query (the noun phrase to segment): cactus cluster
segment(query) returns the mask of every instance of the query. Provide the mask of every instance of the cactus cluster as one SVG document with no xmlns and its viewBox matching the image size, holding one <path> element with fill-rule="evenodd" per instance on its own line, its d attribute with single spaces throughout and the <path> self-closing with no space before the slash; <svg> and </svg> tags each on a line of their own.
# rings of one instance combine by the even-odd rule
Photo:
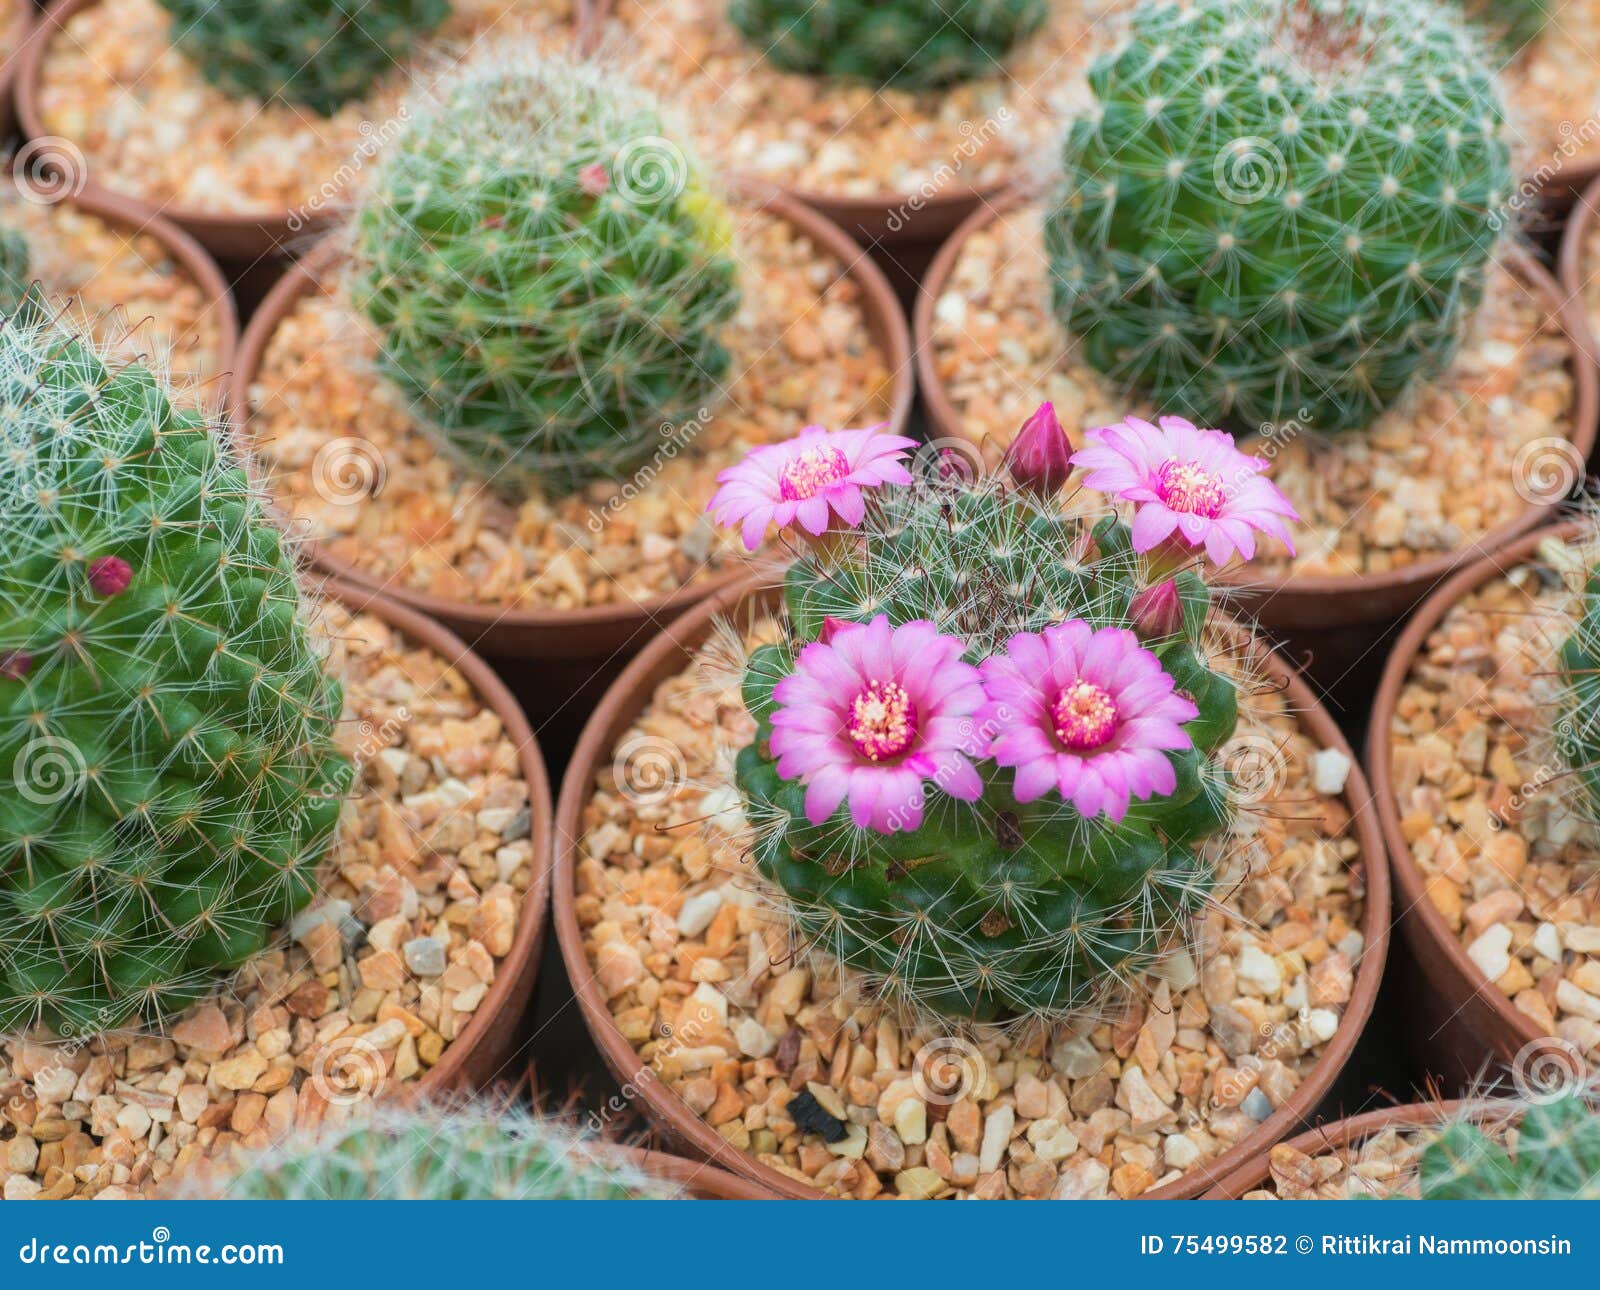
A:
<svg viewBox="0 0 1600 1290">
<path fill-rule="evenodd" d="M 302 1133 L 247 1161 L 235 1176 L 209 1171 L 186 1180 L 186 1194 L 194 1197 L 247 1200 L 589 1200 L 673 1198 L 675 1189 L 640 1172 L 622 1155 L 564 1125 L 514 1108 L 498 1112 L 482 1106 L 422 1106 L 375 1109 L 355 1120 Z"/>
<path fill-rule="evenodd" d="M 1563 1200 L 1600 1199 L 1600 1121 L 1591 1093 L 1575 1086 L 1505 1107 L 1490 1106 L 1497 1113 L 1484 1120 L 1460 1120 L 1449 1125 L 1426 1145 L 1420 1162 L 1420 1194 L 1426 1200 Z"/>
<path fill-rule="evenodd" d="M 1549 21 L 1552 0 L 1464 0 L 1463 9 L 1469 19 L 1482 25 L 1495 40 L 1502 54 L 1514 57 L 1540 37 Z"/>
<path fill-rule="evenodd" d="M 1557 647 L 1560 674 L 1551 726 L 1557 753 L 1566 764 L 1576 791 L 1577 815 L 1591 822 L 1600 822 L 1600 570 L 1582 570 L 1583 588 L 1570 631 Z M 1540 550 L 1559 568 L 1582 564 L 1577 554 L 1563 544 L 1547 543 Z"/>
<path fill-rule="evenodd" d="M 1446 365 L 1481 294 L 1511 176 L 1501 99 L 1476 37 L 1449 8 L 1426 0 L 1148 0 L 1133 14 L 1130 37 L 1091 68 L 1092 108 L 1071 123 L 1062 148 L 1063 175 L 1046 221 L 1055 309 L 1095 367 L 1168 408 L 1200 421 L 1249 431 L 1294 420 L 1327 432 L 1365 427 L 1408 389 Z"/>
<path fill-rule="evenodd" d="M 377 80 L 406 63 L 418 43 L 450 15 L 450 0 L 158 0 L 172 16 L 172 40 L 212 83 L 231 96 L 278 99 L 327 115 L 368 93 Z"/>
<path fill-rule="evenodd" d="M 758 729 L 735 763 L 757 867 L 776 888 L 801 941 L 855 969 L 885 995 L 950 1018 L 990 1022 L 1087 1014 L 1183 942 L 1214 883 L 1216 856 L 1203 845 L 1229 828 L 1234 808 L 1219 750 L 1236 728 L 1237 679 L 1213 667 L 1203 638 L 1211 598 L 1199 570 L 1185 566 L 1175 575 L 1135 550 L 1128 524 L 1110 513 L 1064 512 L 1056 495 L 1065 455 L 1044 451 L 1026 473 L 1019 468 L 1043 421 L 1064 449 L 1065 437 L 1045 407 L 1013 448 L 1012 471 L 1033 481 L 1024 489 L 1002 476 L 947 471 L 838 506 L 855 521 L 801 552 L 785 577 L 781 639 L 753 651 L 743 677 L 743 700 Z M 819 497 L 822 481 L 843 478 L 852 449 L 814 436 L 797 440 L 778 475 L 777 496 Z"/>
<path fill-rule="evenodd" d="M 729 219 L 686 150 L 666 137 L 658 104 L 594 68 L 514 55 L 467 67 L 436 102 L 418 109 L 406 134 L 383 152 L 373 190 L 355 220 L 351 292 L 380 334 L 380 367 L 410 399 L 417 418 L 455 459 L 505 492 L 564 491 L 632 469 L 657 449 L 661 427 L 698 416 L 718 399 L 731 359 L 721 336 L 739 301 Z"/>
<path fill-rule="evenodd" d="M 119 367 L 42 311 L 14 316 L 0 330 L 0 522 L 0 1001 L 0 1033 L 41 1025 L 61 1035 L 93 1033 L 166 1017 L 200 997 L 266 943 L 276 926 L 310 899 L 351 775 L 334 737 L 343 697 L 310 633 L 290 554 L 218 427 L 176 405 L 158 375 L 139 363 Z"/>
<path fill-rule="evenodd" d="M 1012 48 L 1039 29 L 1049 14 L 1049 0 L 890 0 L 883 4 L 865 0 L 733 0 L 728 10 L 732 24 L 776 66 L 789 72 L 840 77 L 877 87 L 922 90 L 995 74 Z"/>
</svg>

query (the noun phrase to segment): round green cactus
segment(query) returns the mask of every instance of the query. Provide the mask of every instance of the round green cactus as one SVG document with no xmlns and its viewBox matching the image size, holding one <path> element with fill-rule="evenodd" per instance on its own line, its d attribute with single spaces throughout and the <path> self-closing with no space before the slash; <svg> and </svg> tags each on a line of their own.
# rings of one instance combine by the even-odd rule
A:
<svg viewBox="0 0 1600 1290">
<path fill-rule="evenodd" d="M 1572 629 L 1559 646 L 1560 682 L 1553 714 L 1552 731 L 1557 751 L 1566 763 L 1574 786 L 1577 814 L 1591 822 L 1600 821 L 1600 571 L 1588 571 Z M 1564 543 L 1546 543 L 1540 552 L 1560 569 L 1581 566 L 1581 557 Z"/>
<path fill-rule="evenodd" d="M 1551 0 L 1464 0 L 1463 9 L 1469 19 L 1482 25 L 1495 40 L 1503 54 L 1514 56 L 1540 37 L 1549 21 Z"/>
<path fill-rule="evenodd" d="M 29 292 L 31 283 L 30 268 L 31 258 L 28 244 L 24 236 L 16 230 L 0 230 L 0 314 L 9 319 L 20 308 Z"/>
<path fill-rule="evenodd" d="M 1055 501 L 990 478 L 951 479 L 889 492 L 868 510 L 856 541 L 827 543 L 799 557 L 786 578 L 784 639 L 754 651 L 744 676 L 744 701 L 759 728 L 736 764 L 760 872 L 776 885 L 800 938 L 854 968 L 889 996 L 947 1017 L 983 1022 L 1086 1014 L 1183 941 L 1216 876 L 1201 846 L 1232 820 L 1229 777 L 1217 753 L 1236 728 L 1237 684 L 1210 666 L 1200 640 L 1210 601 L 1205 584 L 1192 570 L 1177 577 L 1171 609 L 1156 628 L 1141 608 L 1151 571 L 1131 547 L 1128 527 L 1109 516 L 1096 525 L 1062 514 Z M 924 622 L 966 643 L 965 661 L 976 664 L 1002 653 L 1014 633 L 1037 633 L 1071 619 L 1098 629 L 1136 627 L 1166 674 L 1199 711 L 1184 728 L 1193 746 L 1170 754 L 1175 789 L 1133 803 L 1121 819 L 1083 812 L 1053 791 L 1023 802 L 1010 772 L 986 763 L 981 796 L 971 802 L 938 793 L 917 826 L 885 832 L 852 827 L 847 812 L 813 824 L 802 784 L 781 774 L 773 749 L 778 688 L 809 643 L 879 615 L 896 625 Z"/>
<path fill-rule="evenodd" d="M 498 1112 L 476 1106 L 444 1107 L 425 1104 L 411 1109 L 383 1108 L 340 1126 L 325 1126 L 314 1134 L 301 1134 L 247 1162 L 235 1176 L 208 1172 L 186 1182 L 189 1196 L 246 1200 L 544 1200 L 664 1199 L 675 1196 L 675 1188 L 644 1175 L 622 1155 L 562 1124 L 515 1109 Z"/>
<path fill-rule="evenodd" d="M 667 138 L 656 104 L 598 69 L 537 60 L 467 68 L 434 108 L 420 110 L 403 138 L 384 151 L 375 184 L 355 223 L 352 294 L 379 330 L 381 370 L 410 398 L 419 421 L 463 465 L 507 492 L 562 491 L 633 469 L 656 451 L 661 426 L 699 416 L 718 399 L 731 360 L 721 335 L 739 302 L 729 220 L 684 149 Z"/>
<path fill-rule="evenodd" d="M 1479 301 L 1511 179 L 1500 96 L 1473 35 L 1446 6 L 1412 0 L 1153 0 L 1135 11 L 1127 44 L 1096 61 L 1090 74 L 1094 108 L 1071 123 L 1063 147 L 1063 176 L 1045 226 L 1056 310 L 1092 365 L 1171 411 L 1248 431 L 1294 419 L 1319 432 L 1363 428 L 1416 382 L 1438 372 L 1454 354 L 1465 321 Z"/>
<path fill-rule="evenodd" d="M 1492 1112 L 1485 1121 L 1460 1119 L 1437 1133 L 1423 1150 L 1420 1167 L 1420 1197 L 1429 1200 L 1600 1200 L 1600 1115 L 1596 1115 L 1593 1090 L 1571 1087 L 1505 1104 L 1489 1103 L 1484 1109 Z M 1486 1130 L 1485 1123 L 1500 1127 Z"/>
<path fill-rule="evenodd" d="M 878 87 L 921 90 L 995 74 L 1010 51 L 1042 26 L 1049 12 L 1049 0 L 895 0 L 874 4 L 864 0 L 731 0 L 729 19 L 774 65 L 788 72 L 842 77 Z"/>
<path fill-rule="evenodd" d="M 327 115 L 368 93 L 379 79 L 407 63 L 417 42 L 436 28 L 450 14 L 450 0 L 158 0 L 172 15 L 172 40 L 216 86 L 231 96 L 282 100 Z"/>
<path fill-rule="evenodd" d="M 0 331 L 0 532 L 0 777 L 0 1033 L 41 1024 L 60 1034 L 86 1034 L 171 1016 L 264 946 L 275 927 L 309 900 L 352 773 L 333 737 L 343 698 L 310 634 L 290 555 L 217 426 L 175 405 L 160 379 L 143 365 L 115 365 L 41 313 L 12 318 Z"/>
</svg>

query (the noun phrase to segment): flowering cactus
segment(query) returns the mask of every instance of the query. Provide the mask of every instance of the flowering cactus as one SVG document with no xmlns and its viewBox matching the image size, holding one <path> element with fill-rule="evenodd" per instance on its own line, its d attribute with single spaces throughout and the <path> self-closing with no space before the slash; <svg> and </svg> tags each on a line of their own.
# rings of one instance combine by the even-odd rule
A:
<svg viewBox="0 0 1600 1290">
<path fill-rule="evenodd" d="M 1075 454 L 1048 406 L 1032 418 L 1005 476 L 912 478 L 902 462 L 910 442 L 869 431 L 808 430 L 727 470 L 711 509 L 755 546 L 769 524 L 800 524 L 814 539 L 787 572 L 783 638 L 752 653 L 742 691 L 758 730 L 736 765 L 759 870 L 777 887 L 797 931 L 892 995 L 944 1015 L 987 1022 L 1088 1012 L 1181 940 L 1215 876 L 1203 843 L 1229 826 L 1228 778 L 1215 755 L 1236 725 L 1236 682 L 1208 664 L 1202 637 L 1210 602 L 1200 550 L 1214 563 L 1253 552 L 1258 532 L 1286 541 L 1294 510 L 1227 437 L 1172 418 L 1094 430 Z M 1078 485 L 1112 493 L 1095 518 L 1057 496 L 1073 471 Z"/>
</svg>

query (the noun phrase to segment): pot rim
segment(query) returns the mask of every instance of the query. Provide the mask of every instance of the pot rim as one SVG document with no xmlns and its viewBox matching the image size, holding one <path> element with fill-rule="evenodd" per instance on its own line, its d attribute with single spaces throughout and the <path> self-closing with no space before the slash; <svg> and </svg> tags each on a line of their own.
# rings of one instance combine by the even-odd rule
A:
<svg viewBox="0 0 1600 1290">
<path fill-rule="evenodd" d="M 307 539 L 301 546 L 319 568 L 345 581 L 389 595 L 430 615 L 473 627 L 486 642 L 496 634 L 529 630 L 582 631 L 603 627 L 641 628 L 665 623 L 690 606 L 742 580 L 746 571 L 738 565 L 650 599 L 571 610 L 519 609 L 455 600 L 407 588 L 363 571 L 327 552 L 326 544 Z M 771 211 L 837 260 L 862 293 L 862 308 L 871 336 L 883 349 L 892 380 L 892 399 L 886 424 L 891 433 L 904 433 L 915 394 L 909 327 L 884 273 L 846 233 L 826 218 L 781 193 L 756 193 L 742 185 L 734 186 L 756 209 Z M 315 287 L 339 253 L 336 241 L 327 238 L 290 266 L 259 305 L 243 335 L 226 399 L 233 423 L 250 443 L 250 393 L 268 342 L 296 302 Z"/>
<path fill-rule="evenodd" d="M 1385 593 L 1405 592 L 1414 604 L 1455 571 L 1471 562 L 1479 551 L 1498 547 L 1550 518 L 1561 505 L 1560 500 L 1529 507 L 1464 547 L 1379 573 L 1348 575 L 1296 575 L 1291 573 L 1270 577 L 1221 576 L 1220 585 L 1252 606 L 1257 617 L 1268 626 L 1290 625 L 1294 605 L 1337 597 L 1349 604 L 1354 614 L 1350 622 L 1364 621 L 1361 606 L 1378 603 Z M 969 238 L 979 230 L 1039 196 L 1028 189 L 1013 189 L 1000 200 L 976 210 L 952 233 L 930 265 L 917 294 L 912 317 L 918 380 L 931 431 L 981 447 L 983 442 L 966 431 L 938 373 L 932 344 L 935 307 Z M 1542 298 L 1570 348 L 1569 368 L 1574 386 L 1566 437 L 1586 463 L 1593 450 L 1600 423 L 1600 373 L 1581 310 L 1525 248 L 1512 244 L 1504 257 L 1507 266 Z"/>
<path fill-rule="evenodd" d="M 1574 338 L 1584 347 L 1592 363 L 1600 363 L 1600 341 L 1596 338 L 1584 300 L 1585 277 L 1584 272 L 1585 245 L 1596 224 L 1596 207 L 1600 205 L 1600 156 L 1594 162 L 1594 177 L 1577 192 L 1560 241 L 1556 263 L 1557 280 L 1570 310 Z"/>
<path fill-rule="evenodd" d="M 648 705 L 658 682 L 680 670 L 718 617 L 752 602 L 772 602 L 782 591 L 759 574 L 719 593 L 663 630 L 631 662 L 601 700 L 584 729 L 568 764 L 557 808 L 553 903 L 556 934 L 571 985 L 592 1040 L 624 1089 L 634 1089 L 652 1123 L 705 1157 L 788 1198 L 809 1199 L 824 1195 L 733 1147 L 688 1108 L 644 1063 L 616 1025 L 587 957 L 575 907 L 576 866 L 582 818 L 597 773 L 627 725 Z M 1303 1122 L 1345 1066 L 1368 1021 L 1377 995 L 1389 944 L 1389 879 L 1382 838 L 1368 805 L 1372 796 L 1361 768 L 1336 724 L 1292 665 L 1256 640 L 1251 643 L 1264 670 L 1278 682 L 1301 726 L 1324 748 L 1343 752 L 1351 764 L 1342 800 L 1348 808 L 1367 887 L 1361 925 L 1365 941 L 1353 990 L 1335 1034 L 1291 1098 L 1240 1143 L 1167 1186 L 1148 1193 L 1144 1199 L 1191 1198 Z"/>
<path fill-rule="evenodd" d="M 650 1177 L 680 1186 L 690 1194 L 689 1198 L 704 1200 L 773 1200 L 778 1198 L 773 1192 L 745 1178 L 706 1162 L 698 1162 L 653 1149 L 641 1147 L 616 1146 L 609 1149 Z"/>
<path fill-rule="evenodd" d="M 1414 1103 L 1380 1108 L 1319 1125 L 1279 1144 L 1309 1155 L 1352 1146 L 1388 1128 L 1410 1128 L 1447 1120 L 1465 1114 L 1476 1120 L 1509 1103 L 1477 1099 L 1458 1099 L 1433 1103 Z M 1239 1200 L 1248 1192 L 1258 1188 L 1269 1178 L 1272 1147 L 1268 1149 L 1218 1182 L 1204 1198 L 1210 1200 Z"/>
<path fill-rule="evenodd" d="M 389 595 L 331 577 L 321 584 L 321 594 L 334 600 L 353 613 L 371 613 L 407 636 L 412 642 L 441 656 L 468 682 L 480 701 L 500 718 L 507 738 L 517 750 L 519 766 L 528 789 L 532 850 L 530 882 L 522 897 L 511 951 L 497 962 L 494 980 L 468 1025 L 446 1046 L 440 1059 L 406 1092 L 415 1096 L 440 1093 L 463 1086 L 463 1068 L 483 1041 L 499 1026 L 515 1025 L 521 1017 L 500 1017 L 510 998 L 531 981 L 538 968 L 548 912 L 551 875 L 547 863 L 553 823 L 552 801 L 544 759 L 526 717 L 511 691 L 487 663 L 448 628 Z M 471 1080 L 487 1085 L 496 1075 Z M 517 1065 L 514 1056 L 506 1065 Z"/>
<path fill-rule="evenodd" d="M 1460 939 L 1452 932 L 1426 894 L 1424 878 L 1402 833 L 1398 803 L 1392 788 L 1391 722 L 1399 695 L 1430 634 L 1462 599 L 1483 585 L 1521 565 L 1545 537 L 1566 537 L 1582 530 L 1581 521 L 1569 520 L 1539 528 L 1480 557 L 1443 582 L 1418 606 L 1391 649 L 1377 689 L 1367 734 L 1365 763 L 1372 783 L 1385 786 L 1375 797 L 1376 811 L 1393 874 L 1397 898 L 1404 902 L 1397 912 L 1431 947 L 1440 950 L 1451 973 L 1467 996 L 1487 1006 L 1499 1026 L 1520 1046 L 1549 1038 L 1473 965 Z M 1416 944 L 1412 950 L 1426 974 L 1427 966 Z"/>
</svg>

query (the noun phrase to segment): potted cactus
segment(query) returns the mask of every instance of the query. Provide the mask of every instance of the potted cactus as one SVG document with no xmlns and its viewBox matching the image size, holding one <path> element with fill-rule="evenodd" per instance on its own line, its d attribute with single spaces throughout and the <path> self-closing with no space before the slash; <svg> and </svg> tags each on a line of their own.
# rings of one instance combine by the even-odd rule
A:
<svg viewBox="0 0 1600 1290">
<path fill-rule="evenodd" d="M 376 1108 L 342 1123 L 298 1135 L 234 1162 L 211 1161 L 175 1181 L 171 1191 L 181 1198 L 251 1200 L 603 1200 L 703 1198 L 762 1198 L 757 1189 L 714 1168 L 620 1147 L 584 1135 L 563 1122 L 518 1108 L 426 1101 L 416 1106 Z"/>
<path fill-rule="evenodd" d="M 707 149 L 741 173 L 782 187 L 829 215 L 869 246 L 936 243 L 970 212 L 1028 170 L 1033 153 L 1045 143 L 1052 109 L 1103 27 L 1112 24 L 1126 0 L 900 0 L 876 5 L 849 0 L 807 5 L 796 0 L 600 0 L 592 41 L 604 57 L 691 112 Z"/>
<path fill-rule="evenodd" d="M 320 609 L 298 584 L 293 554 L 214 417 L 176 402 L 163 375 L 68 330 L 33 298 L 0 328 L 0 378 L 6 386 L 0 482 L 8 541 L 0 572 L 0 755 L 11 777 L 0 814 L 0 1084 L 12 1090 L 18 1136 L 6 1196 L 92 1194 L 158 1180 L 180 1152 L 223 1125 L 244 1142 L 412 1080 L 433 1088 L 464 1081 L 513 1037 L 494 1011 L 526 1000 L 537 941 L 540 890 L 533 854 L 548 821 L 542 769 L 526 726 L 502 685 L 452 637 L 414 614 L 344 589 Z M 522 821 L 519 845 L 488 830 L 490 809 Z M 74 1163 L 40 1147 L 76 1134 Z M 444 776 L 409 751 L 416 740 L 452 771 Z M 407 830 L 431 839 L 426 858 Z"/>
<path fill-rule="evenodd" d="M 725 200 L 654 101 L 587 66 L 562 65 L 517 46 L 462 67 L 386 152 L 346 237 L 318 252 L 278 286 L 248 330 L 234 390 L 283 509 L 309 527 L 322 565 L 399 595 L 452 624 L 497 656 L 596 659 L 634 647 L 646 621 L 674 611 L 730 577 L 734 551 L 703 518 L 716 472 L 747 448 L 821 416 L 903 421 L 909 406 L 908 339 L 886 283 L 832 226 L 782 198 Z M 364 488 L 344 487 L 335 476 L 341 460 L 360 465 Z"/>
<path fill-rule="evenodd" d="M 1271 628 L 1299 634 L 1331 678 L 1473 546 L 1505 539 L 1535 522 L 1576 484 L 1593 437 L 1594 374 L 1566 330 L 1566 310 L 1545 273 L 1515 249 L 1496 255 L 1512 181 L 1502 96 L 1474 30 L 1449 6 L 1345 0 L 1152 0 L 1138 10 L 1128 41 L 1097 60 L 1089 76 L 1092 103 L 1072 120 L 1061 144 L 1061 176 L 1048 195 L 975 217 L 939 256 L 917 308 L 920 371 L 938 430 L 1002 448 L 1022 399 L 1047 396 L 1092 424 L 1127 394 L 1253 436 L 1303 517 L 1298 554 L 1254 565 L 1245 601 Z"/>
<path fill-rule="evenodd" d="M 791 528 L 801 545 L 779 588 L 757 582 L 686 618 L 633 663 L 584 732 L 560 806 L 556 920 L 570 976 L 602 1053 L 659 1126 L 700 1154 L 740 1145 L 738 1169 L 786 1195 L 1012 1196 L 1191 1195 L 1302 1117 L 1341 1063 L 1364 1019 L 1383 954 L 1384 877 L 1356 809 L 1364 791 L 1344 760 L 1338 735 L 1295 678 L 1214 614 L 1209 586 L 1216 563 L 1287 535 L 1292 511 L 1229 437 L 1174 418 L 1106 427 L 1074 454 L 1048 406 L 1017 437 L 1003 472 L 969 472 L 954 460 L 911 475 L 903 439 L 821 429 L 761 450 L 725 475 L 714 513 L 755 547 L 769 523 Z M 1288 959 L 1214 920 L 1254 880 L 1234 867 L 1244 837 L 1276 854 L 1319 855 L 1300 880 L 1326 897 Z M 1151 475 L 1205 489 L 1213 477 L 1246 482 L 1202 525 L 1153 495 Z M 1325 802 L 1310 838 L 1273 840 L 1270 801 L 1279 791 Z M 1259 705 L 1281 683 L 1311 726 Z M 1307 741 L 1339 778 L 1309 776 Z M 673 838 L 630 862 L 634 836 Z M 1298 1018 L 1281 1008 L 1285 990 L 1309 1005 Z"/>
<path fill-rule="evenodd" d="M 55 0 L 40 34 L 19 61 L 18 108 L 26 134 L 59 140 L 59 165 L 98 194 L 114 190 L 150 213 L 161 211 L 222 259 L 247 262 L 290 248 L 334 223 L 375 154 L 404 124 L 395 115 L 413 64 L 494 30 L 519 29 L 555 42 L 567 39 L 574 20 L 572 0 L 214 0 Z"/>
<path fill-rule="evenodd" d="M 1422 1016 L 1451 1017 L 1451 1025 L 1425 1024 L 1416 1029 L 1425 1068 L 1454 1083 L 1473 1078 L 1486 1050 L 1506 1062 L 1527 1062 L 1534 1053 L 1580 1071 L 1600 1053 L 1600 1032 L 1590 1000 L 1600 997 L 1600 921 L 1589 876 L 1597 848 L 1593 695 L 1600 587 L 1591 521 L 1535 533 L 1459 573 L 1425 602 L 1395 646 L 1379 689 L 1367 745 L 1373 780 L 1387 786 L 1376 800 L 1407 911 L 1402 921 Z"/>
</svg>

